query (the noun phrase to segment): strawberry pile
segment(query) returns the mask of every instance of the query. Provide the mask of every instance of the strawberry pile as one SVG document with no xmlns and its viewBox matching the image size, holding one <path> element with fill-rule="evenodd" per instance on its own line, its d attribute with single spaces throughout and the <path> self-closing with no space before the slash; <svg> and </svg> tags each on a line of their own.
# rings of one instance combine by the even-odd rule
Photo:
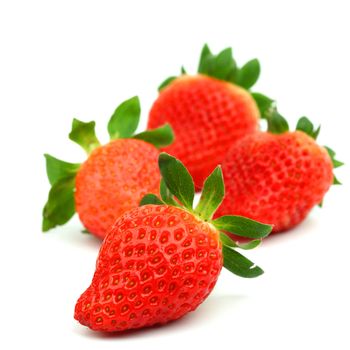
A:
<svg viewBox="0 0 350 350">
<path fill-rule="evenodd" d="M 278 111 L 275 101 L 260 93 L 250 91 L 260 75 L 260 61 L 253 59 L 239 68 L 229 47 L 215 56 L 206 44 L 202 50 L 197 75 L 191 76 L 182 67 L 180 76 L 167 78 L 159 88 L 159 95 L 149 113 L 148 130 L 135 135 L 140 116 L 140 103 L 136 96 L 118 106 L 108 123 L 109 143 L 101 145 L 95 134 L 95 122 L 84 122 L 74 119 L 69 137 L 86 151 L 88 158 L 82 163 L 69 163 L 46 154 L 46 169 L 51 188 L 43 212 L 42 231 L 47 231 L 68 222 L 76 211 L 87 232 L 103 239 L 91 284 L 77 301 L 74 316 L 81 324 L 98 331 L 116 332 L 162 324 L 175 320 L 196 309 L 211 293 L 223 267 L 239 276 L 248 278 L 260 276 L 264 271 L 237 251 L 255 248 L 270 234 L 288 230 L 302 222 L 316 205 L 321 206 L 325 195 L 332 184 L 341 184 L 332 172 L 343 163 L 336 159 L 334 150 L 316 143 L 320 128 L 316 128 L 308 118 L 300 117 L 295 130 L 291 130 L 287 121 Z M 198 204 L 194 207 L 195 190 L 202 191 Z M 262 131 L 259 124 L 263 118 L 267 123 L 267 131 Z"/>
</svg>

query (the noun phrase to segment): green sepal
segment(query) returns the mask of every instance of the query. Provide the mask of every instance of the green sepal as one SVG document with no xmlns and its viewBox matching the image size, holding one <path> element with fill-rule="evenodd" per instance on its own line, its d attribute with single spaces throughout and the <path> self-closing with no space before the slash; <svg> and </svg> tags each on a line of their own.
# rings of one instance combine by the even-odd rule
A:
<svg viewBox="0 0 350 350">
<path fill-rule="evenodd" d="M 159 157 L 158 163 L 161 174 L 167 186 L 170 191 L 182 204 L 186 208 L 190 211 L 192 211 L 192 208 L 195 190 L 193 180 L 191 176 L 186 168 L 181 161 L 170 155 L 164 152 L 162 152 Z"/>
<path fill-rule="evenodd" d="M 59 180 L 63 178 L 74 176 L 80 168 L 81 164 L 77 163 L 69 163 L 58 159 L 48 154 L 44 154 L 46 161 L 46 168 L 47 176 L 51 185 L 52 185 Z"/>
<path fill-rule="evenodd" d="M 208 177 L 205 181 L 200 199 L 198 204 L 195 209 L 195 213 L 199 215 L 203 221 L 210 220 L 217 209 L 223 200 L 225 193 L 224 183 L 222 171 L 220 166 L 217 166 L 214 170 Z"/>
<path fill-rule="evenodd" d="M 326 146 L 324 146 L 328 153 L 331 159 L 333 167 L 333 169 L 337 168 L 344 165 L 344 163 L 336 159 L 335 158 L 336 154 L 335 151 L 330 148 Z M 342 184 L 333 173 L 333 185 L 340 185 Z"/>
<path fill-rule="evenodd" d="M 344 163 L 335 159 L 336 154 L 335 151 L 334 151 L 330 148 L 326 146 L 324 146 L 326 149 L 332 161 L 333 167 L 333 168 L 337 168 L 344 165 Z"/>
<path fill-rule="evenodd" d="M 82 232 L 80 233 L 85 234 L 91 234 L 91 232 L 86 229 L 84 229 L 80 231 Z"/>
<path fill-rule="evenodd" d="M 163 178 L 162 178 L 160 182 L 160 194 L 162 199 L 166 204 L 180 207 L 179 203 L 177 203 L 172 194 L 169 190 Z"/>
<path fill-rule="evenodd" d="M 171 144 L 174 140 L 174 134 L 170 124 L 167 123 L 162 126 L 155 129 L 145 131 L 133 136 L 134 139 L 137 139 L 145 141 L 152 144 L 156 147 L 158 148 L 163 147 L 165 147 Z"/>
<path fill-rule="evenodd" d="M 334 174 L 333 175 L 333 185 L 342 185 L 342 183 L 338 180 Z"/>
<path fill-rule="evenodd" d="M 235 250 L 227 246 L 223 245 L 222 249 L 223 255 L 223 264 L 226 269 L 235 274 L 241 277 L 250 278 L 258 277 L 265 272 L 258 266 L 257 266 L 251 261 L 239 253 Z"/>
<path fill-rule="evenodd" d="M 223 244 L 229 247 L 233 248 L 237 248 L 245 250 L 249 250 L 253 249 L 257 247 L 261 244 L 262 240 L 260 239 L 252 240 L 246 243 L 242 243 L 236 242 L 229 237 L 226 233 L 220 232 L 220 239 L 222 243 Z"/>
<path fill-rule="evenodd" d="M 313 124 L 307 117 L 303 116 L 298 121 L 296 126 L 296 130 L 301 131 L 305 133 L 311 137 L 316 140 L 320 131 L 320 126 L 316 129 L 314 129 L 314 125 Z"/>
<path fill-rule="evenodd" d="M 177 78 L 176 76 L 172 76 L 167 78 L 158 86 L 158 91 L 160 92 L 162 90 L 166 87 Z"/>
<path fill-rule="evenodd" d="M 229 232 L 239 236 L 244 237 L 255 239 L 260 239 L 266 237 L 272 230 L 272 225 L 267 225 L 245 217 L 232 215 L 227 215 L 218 218 L 212 221 L 212 223 L 217 229 Z"/>
<path fill-rule="evenodd" d="M 112 140 L 119 138 L 130 138 L 134 133 L 137 128 L 139 123 L 140 115 L 141 111 L 139 97 L 135 96 L 123 102 L 118 106 L 113 114 L 110 119 L 107 127 L 110 138 Z"/>
<path fill-rule="evenodd" d="M 139 204 L 140 206 L 149 205 L 147 204 L 160 205 L 164 205 L 165 203 L 154 194 L 153 194 L 149 193 L 151 194 L 146 194 L 141 200 Z"/>
<path fill-rule="evenodd" d="M 274 109 L 271 113 L 269 117 L 267 119 L 268 126 L 268 130 L 270 133 L 277 134 L 281 134 L 285 132 L 289 131 L 289 127 L 288 123 L 284 117 L 276 110 L 278 109 Z"/>
<path fill-rule="evenodd" d="M 287 120 L 277 111 L 276 104 L 274 100 L 260 93 L 251 93 L 251 94 L 255 101 L 258 107 L 260 113 L 260 117 L 266 120 L 268 127 L 268 131 L 275 134 L 280 134 L 289 131 L 289 126 Z"/>
<path fill-rule="evenodd" d="M 48 199 L 44 207 L 43 212 L 42 231 L 45 232 L 59 225 L 62 225 L 69 221 L 75 212 L 74 192 L 75 182 L 75 175 L 70 177 L 62 178 L 53 184 L 49 193 Z"/>
<path fill-rule="evenodd" d="M 78 121 L 80 120 L 74 118 L 72 124 L 72 128 L 69 134 L 69 139 L 78 144 L 85 150 L 88 155 L 96 148 L 101 145 L 96 136 L 95 131 L 95 121 L 87 122 Z"/>
<path fill-rule="evenodd" d="M 234 82 L 236 76 L 237 66 L 235 61 L 232 55 L 232 48 L 227 48 L 221 51 L 219 54 L 215 55 L 212 54 L 207 44 L 205 44 L 202 50 L 199 64 L 198 69 L 198 73 L 203 74 L 222 80 Z"/>
<path fill-rule="evenodd" d="M 268 119 L 272 112 L 275 107 L 275 101 L 268 97 L 260 93 L 254 93 L 254 92 L 250 94 L 254 99 L 258 107 L 260 113 L 260 117 L 264 119 Z"/>
<path fill-rule="evenodd" d="M 257 59 L 253 59 L 248 62 L 241 68 L 238 71 L 234 82 L 238 85 L 245 88 L 246 89 L 250 89 L 257 81 L 259 77 L 260 73 L 260 64 L 258 60 Z"/>
<path fill-rule="evenodd" d="M 198 69 L 198 73 L 202 73 L 206 71 L 207 60 L 208 60 L 213 56 L 207 44 L 204 44 L 204 45 L 201 52 Z"/>
</svg>

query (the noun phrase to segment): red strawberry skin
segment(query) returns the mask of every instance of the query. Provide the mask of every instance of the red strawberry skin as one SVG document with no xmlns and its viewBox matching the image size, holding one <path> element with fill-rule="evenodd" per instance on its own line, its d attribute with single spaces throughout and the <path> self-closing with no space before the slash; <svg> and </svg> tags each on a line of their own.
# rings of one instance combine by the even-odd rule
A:
<svg viewBox="0 0 350 350">
<path fill-rule="evenodd" d="M 112 332 L 161 324 L 177 319 L 198 307 L 210 293 L 214 286 L 221 270 L 223 261 L 218 231 L 207 223 L 201 221 L 185 210 L 167 205 L 147 205 L 131 210 L 120 217 L 106 237 L 101 247 L 92 283 L 79 299 L 75 308 L 75 318 L 82 324 L 94 330 Z"/>
<path fill-rule="evenodd" d="M 175 143 L 163 149 L 182 161 L 192 175 L 197 189 L 201 188 L 205 179 L 217 165 L 221 163 L 229 146 L 242 137 L 257 130 L 258 126 L 259 114 L 255 101 L 247 91 L 233 84 L 202 75 L 195 76 L 183 76 L 176 79 L 161 91 L 150 112 L 148 127 L 152 129 L 158 127 L 166 122 L 170 123 L 175 133 Z"/>
<path fill-rule="evenodd" d="M 320 203 L 333 182 L 333 169 L 331 160 L 325 148 L 321 147 L 310 137 L 301 131 L 283 133 L 278 135 L 269 133 L 258 132 L 243 139 L 231 148 L 222 165 L 226 189 L 226 194 L 223 202 L 215 215 L 219 216 L 228 214 L 242 215 L 266 223 L 274 225 L 273 233 L 286 230 L 300 223 L 307 215 L 314 206 Z"/>
<path fill-rule="evenodd" d="M 81 221 L 88 231 L 103 239 L 104 237 L 117 218 L 127 211 L 138 206 L 141 199 L 147 193 L 159 194 L 160 175 L 158 164 L 159 150 L 152 145 L 141 140 L 131 139 L 117 139 L 103 146 L 96 148 L 82 165 L 76 177 L 76 185 L 75 200 L 76 210 Z"/>
</svg>

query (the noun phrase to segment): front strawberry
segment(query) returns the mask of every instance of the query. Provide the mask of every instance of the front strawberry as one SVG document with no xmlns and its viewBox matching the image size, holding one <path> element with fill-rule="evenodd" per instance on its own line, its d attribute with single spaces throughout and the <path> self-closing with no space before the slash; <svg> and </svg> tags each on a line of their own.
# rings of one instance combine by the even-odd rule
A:
<svg viewBox="0 0 350 350">
<path fill-rule="evenodd" d="M 46 166 L 51 188 L 48 199 L 43 211 L 43 231 L 47 231 L 55 226 L 64 224 L 77 212 L 81 221 L 87 230 L 102 239 L 110 227 L 121 214 L 137 206 L 141 198 L 148 192 L 158 191 L 160 179 L 160 175 L 157 164 L 159 153 L 158 147 L 170 144 L 173 139 L 173 132 L 168 124 L 154 130 L 133 135 L 139 123 L 140 113 L 140 105 L 137 97 L 133 97 L 120 105 L 115 111 L 108 124 L 108 130 L 110 137 L 110 142 L 101 146 L 95 134 L 95 122 L 84 123 L 74 118 L 71 132 L 69 138 L 83 147 L 88 155 L 87 160 L 82 164 L 65 162 L 46 154 Z"/>
<path fill-rule="evenodd" d="M 163 178 L 160 189 L 162 200 L 153 194 L 146 195 L 141 202 L 141 207 L 133 209 L 120 217 L 107 235 L 101 247 L 96 266 L 96 271 L 91 285 L 78 300 L 75 310 L 75 318 L 82 324 L 94 330 L 107 331 L 119 331 L 161 324 L 177 319 L 194 310 L 204 301 L 214 287 L 223 265 L 232 272 L 243 277 L 256 277 L 264 272 L 235 250 L 235 248 L 248 249 L 256 247 L 271 230 L 271 226 L 262 224 L 242 217 L 226 216 L 212 220 L 212 216 L 224 197 L 224 186 L 221 170 L 218 166 L 204 184 L 204 188 L 199 204 L 193 210 L 194 185 L 191 177 L 181 162 L 163 152 L 159 158 L 159 166 Z M 255 240 L 243 245 L 239 245 L 219 230 L 235 233 Z"/>
</svg>

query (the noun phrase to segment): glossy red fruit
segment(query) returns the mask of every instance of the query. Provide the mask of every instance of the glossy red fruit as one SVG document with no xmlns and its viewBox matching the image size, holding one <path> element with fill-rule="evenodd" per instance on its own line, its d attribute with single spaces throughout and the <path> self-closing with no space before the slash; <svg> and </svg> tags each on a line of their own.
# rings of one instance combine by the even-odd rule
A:
<svg viewBox="0 0 350 350">
<path fill-rule="evenodd" d="M 203 75 L 192 76 L 184 75 L 174 80 L 160 92 L 159 96 L 152 106 L 149 116 L 148 128 L 152 129 L 166 122 L 170 123 L 175 133 L 175 143 L 163 149 L 180 159 L 188 169 L 194 180 L 197 189 L 201 188 L 204 180 L 223 159 L 229 147 L 236 141 L 242 137 L 258 130 L 259 113 L 256 103 L 248 91 L 229 82 Z"/>
<path fill-rule="evenodd" d="M 116 220 L 120 216 L 127 211 L 138 206 L 139 202 L 146 193 L 159 193 L 160 174 L 157 162 L 159 154 L 159 150 L 152 145 L 141 140 L 131 139 L 118 139 L 95 149 L 81 166 L 76 176 L 75 193 L 75 202 L 76 210 L 81 221 L 88 231 L 102 238 L 106 235 L 106 233 Z"/>
<path fill-rule="evenodd" d="M 221 215 L 229 214 L 242 215 L 260 221 L 274 225 L 273 232 L 278 232 L 286 230 L 300 223 L 308 214 L 313 207 L 320 203 L 333 182 L 333 170 L 332 161 L 325 148 L 318 145 L 315 140 L 303 132 L 297 131 L 278 134 L 259 132 L 246 137 L 232 147 L 228 153 L 222 165 L 226 188 L 226 194 L 223 202 L 216 214 Z"/>
<path fill-rule="evenodd" d="M 108 234 L 100 251 L 95 274 L 91 285 L 80 297 L 75 308 L 75 319 L 94 330 L 111 331 L 119 331 L 165 323 L 179 318 L 198 307 L 213 289 L 222 267 L 222 254 L 218 231 L 207 223 L 202 222 L 193 215 L 182 209 L 165 205 L 147 205 L 133 210 L 121 216 Z"/>
<path fill-rule="evenodd" d="M 153 194 L 147 194 L 142 200 L 139 207 L 127 212 L 120 217 L 105 238 L 102 244 L 97 261 L 96 270 L 91 284 L 78 300 L 75 309 L 75 318 L 82 324 L 94 330 L 113 332 L 162 324 L 175 320 L 196 309 L 206 298 L 212 290 L 223 266 L 231 272 L 243 277 L 253 278 L 262 274 L 264 271 L 235 250 L 237 249 L 253 249 L 271 232 L 271 227 L 242 217 L 228 216 L 212 220 L 213 214 L 222 201 L 224 193 L 224 184 L 221 170 L 218 166 L 205 182 L 203 193 L 197 206 L 193 209 L 194 187 L 193 181 L 187 170 L 180 161 L 163 152 L 159 157 L 159 167 L 162 175 L 161 190 L 161 199 Z M 246 245 L 239 245 L 219 230 L 232 231 L 243 236 L 256 239 Z M 175 198 L 182 200 L 183 208 L 179 203 Z"/>
<path fill-rule="evenodd" d="M 43 217 L 42 228 L 44 232 L 69 221 L 72 216 L 77 213 L 86 230 L 100 238 L 104 238 L 109 229 L 118 217 L 128 210 L 137 207 L 142 197 L 149 192 L 159 194 L 160 176 L 158 165 L 159 147 L 170 144 L 174 137 L 170 126 L 166 125 L 151 131 L 146 131 L 135 135 L 140 116 L 140 105 L 138 97 L 133 97 L 119 105 L 110 119 L 107 127 L 110 137 L 110 141 L 102 146 L 95 134 L 95 122 L 82 122 L 74 118 L 69 138 L 80 145 L 87 153 L 87 160 L 82 163 L 69 163 L 45 154 L 47 175 L 51 186 L 48 198 L 43 210 Z"/>
</svg>

